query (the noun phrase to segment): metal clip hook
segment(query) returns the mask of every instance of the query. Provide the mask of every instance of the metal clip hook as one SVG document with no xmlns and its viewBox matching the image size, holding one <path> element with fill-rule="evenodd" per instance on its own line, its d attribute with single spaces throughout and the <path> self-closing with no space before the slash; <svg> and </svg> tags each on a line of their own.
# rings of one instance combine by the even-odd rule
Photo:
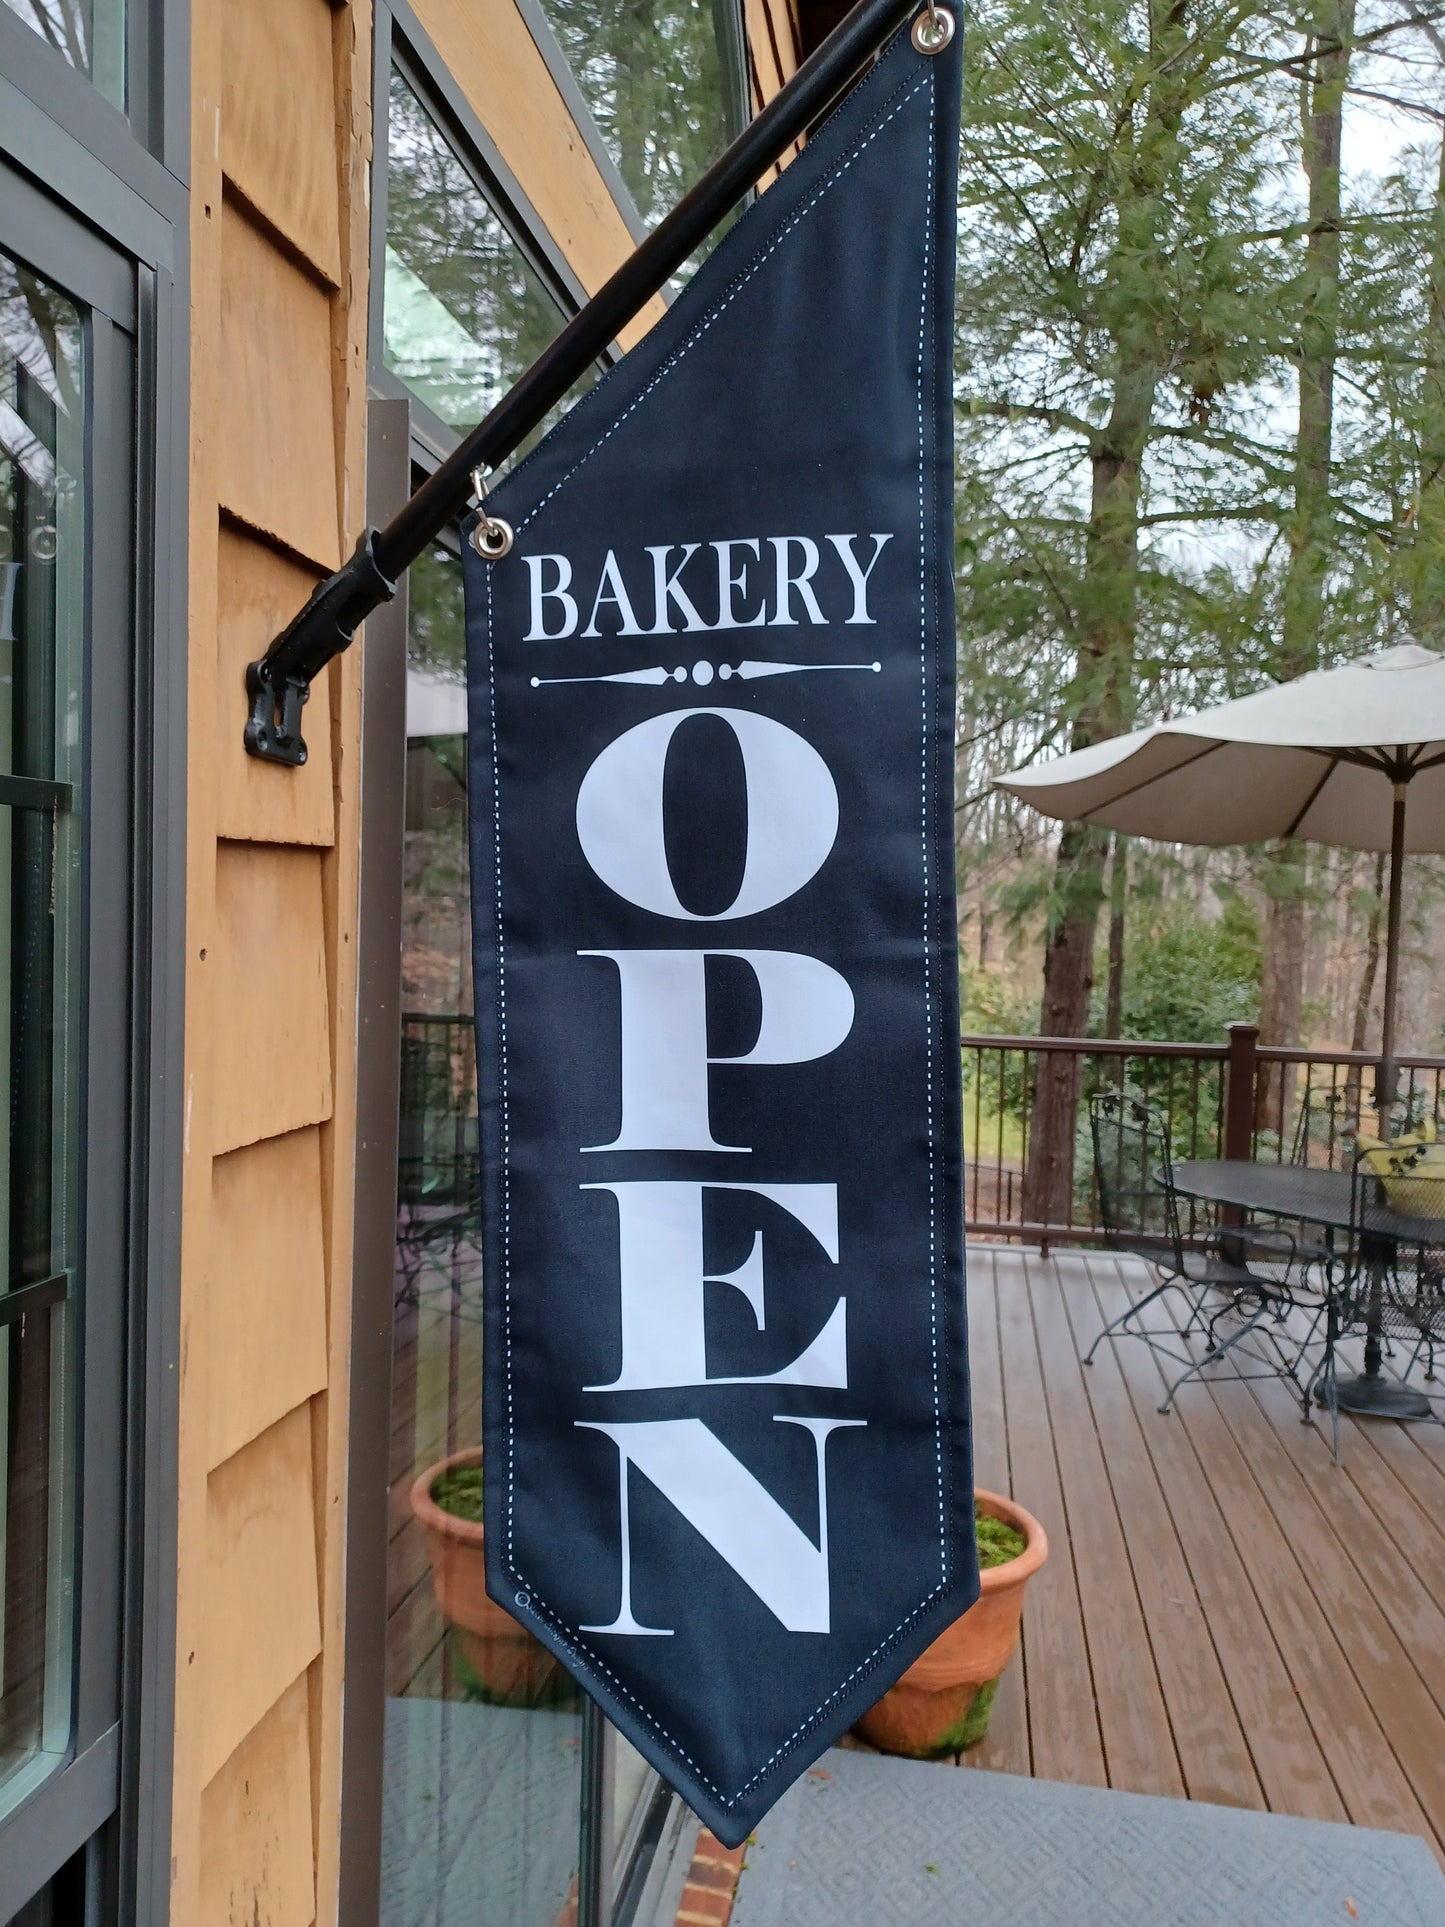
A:
<svg viewBox="0 0 1445 1927">
<path fill-rule="evenodd" d="M 912 43 L 920 54 L 931 56 L 943 51 L 951 42 L 955 29 L 955 18 L 950 10 L 937 4 L 937 0 L 928 0 L 927 8 L 914 19 L 911 31 Z"/>
<path fill-rule="evenodd" d="M 471 475 L 477 518 L 470 535 L 473 548 L 484 560 L 493 561 L 501 559 L 512 550 L 515 532 L 507 521 L 489 514 L 485 506 L 486 484 L 481 467 L 473 468 Z"/>
</svg>

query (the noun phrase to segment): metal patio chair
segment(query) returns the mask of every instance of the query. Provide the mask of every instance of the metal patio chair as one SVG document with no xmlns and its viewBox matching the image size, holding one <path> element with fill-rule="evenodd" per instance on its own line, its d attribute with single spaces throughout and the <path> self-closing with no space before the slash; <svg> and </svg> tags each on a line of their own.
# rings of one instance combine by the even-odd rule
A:
<svg viewBox="0 0 1445 1927">
<path fill-rule="evenodd" d="M 1332 1280 L 1323 1358 L 1303 1391 L 1306 1418 L 1312 1415 L 1312 1395 L 1331 1413 L 1333 1458 L 1339 1461 L 1340 1435 L 1336 1353 L 1342 1338 L 1362 1333 L 1387 1356 L 1395 1346 L 1409 1347 L 1409 1357 L 1399 1378 L 1407 1381 L 1423 1358 L 1425 1383 L 1434 1384 L 1436 1350 L 1445 1347 L 1445 1170 L 1422 1154 L 1433 1146 L 1404 1151 L 1389 1158 L 1384 1172 L 1366 1151 L 1358 1155 L 1353 1169 L 1351 1223 L 1348 1249 L 1340 1254 Z M 1435 1423 L 1443 1418 L 1434 1393 L 1424 1392 Z"/>
<path fill-rule="evenodd" d="M 415 1306 L 419 1301 L 422 1275 L 434 1270 L 448 1276 L 453 1297 L 465 1296 L 463 1251 L 477 1249 L 480 1241 L 480 1193 L 475 1078 L 469 1055 L 460 1062 L 454 1048 L 459 1026 L 451 1022 L 413 1026 L 402 1038 L 399 1114 L 397 1256 L 401 1274 L 400 1303 Z"/>
<path fill-rule="evenodd" d="M 1100 1331 L 1082 1362 L 1090 1365 L 1101 1341 L 1116 1335 L 1142 1338 L 1155 1352 L 1184 1368 L 1168 1384 L 1159 1410 L 1167 1413 L 1180 1386 L 1252 1339 L 1270 1348 L 1264 1353 L 1251 1344 L 1243 1354 L 1262 1369 L 1238 1372 L 1239 1377 L 1296 1377 L 1303 1346 L 1291 1351 L 1277 1333 L 1295 1307 L 1308 1301 L 1298 1279 L 1292 1240 L 1286 1231 L 1268 1232 L 1260 1255 L 1268 1273 L 1249 1262 L 1256 1243 L 1249 1226 L 1202 1235 L 1184 1232 L 1174 1187 L 1167 1122 L 1136 1095 L 1116 1090 L 1097 1094 L 1090 1102 L 1091 1133 L 1106 1245 L 1146 1261 L 1159 1281 Z M 1141 1317 L 1152 1306 L 1163 1308 L 1173 1293 L 1189 1308 L 1185 1323 L 1145 1324 Z M 1202 1356 L 1187 1349 L 1196 1331 L 1203 1342 Z"/>
</svg>

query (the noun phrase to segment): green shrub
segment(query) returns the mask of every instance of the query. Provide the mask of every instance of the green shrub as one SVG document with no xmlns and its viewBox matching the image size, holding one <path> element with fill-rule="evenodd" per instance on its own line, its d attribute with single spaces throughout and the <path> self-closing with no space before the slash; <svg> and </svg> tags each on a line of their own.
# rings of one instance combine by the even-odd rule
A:
<svg viewBox="0 0 1445 1927">
<path fill-rule="evenodd" d="M 988 1513 L 975 1504 L 975 1534 L 980 1570 L 986 1570 L 1006 1563 L 1020 1556 L 1026 1548 L 1026 1538 L 1016 1527 Z"/>
<path fill-rule="evenodd" d="M 1219 916 L 1208 918 L 1192 903 L 1174 904 L 1147 927 L 1131 921 L 1127 932 L 1122 1009 L 1123 1036 L 1164 1041 L 1219 1043 L 1230 1021 L 1257 1021 L 1260 1001 L 1262 938 L 1258 913 L 1235 891 L 1223 895 Z M 1096 1033 L 1103 1023 L 1106 971 L 1097 970 L 1090 1025 Z"/>
<path fill-rule="evenodd" d="M 453 1466 L 434 1480 L 431 1489 L 431 1498 L 444 1511 L 467 1522 L 483 1523 L 483 1471 L 481 1465 Z"/>
</svg>

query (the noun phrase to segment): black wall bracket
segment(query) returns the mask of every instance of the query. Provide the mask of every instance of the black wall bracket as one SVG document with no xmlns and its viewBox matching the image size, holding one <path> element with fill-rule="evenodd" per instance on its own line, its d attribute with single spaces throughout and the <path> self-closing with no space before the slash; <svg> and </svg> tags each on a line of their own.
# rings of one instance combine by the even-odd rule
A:
<svg viewBox="0 0 1445 1927">
<path fill-rule="evenodd" d="M 359 625 L 369 613 L 395 596 L 397 584 L 378 567 L 375 554 L 378 531 L 367 529 L 349 560 L 320 586 L 263 657 L 248 666 L 245 678 L 251 711 L 245 728 L 245 748 L 253 756 L 296 767 L 305 764 L 308 752 L 301 732 L 301 711 L 309 696 L 311 683 L 331 659 L 349 646 Z"/>
</svg>

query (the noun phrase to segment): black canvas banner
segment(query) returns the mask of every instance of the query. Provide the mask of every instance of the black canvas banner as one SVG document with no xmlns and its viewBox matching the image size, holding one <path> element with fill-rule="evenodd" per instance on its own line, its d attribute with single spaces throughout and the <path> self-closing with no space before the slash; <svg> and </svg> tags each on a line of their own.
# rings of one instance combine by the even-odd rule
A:
<svg viewBox="0 0 1445 1927">
<path fill-rule="evenodd" d="M 665 316 L 487 498 L 516 531 L 511 553 L 489 562 L 465 545 L 475 977 L 485 1225 L 485 1532 L 490 1593 L 550 1647 L 725 1842 L 737 1843 L 783 1790 L 976 1596 L 964 1303 L 953 843 L 952 328 L 960 48 L 920 55 L 905 31 L 711 255 Z"/>
</svg>

